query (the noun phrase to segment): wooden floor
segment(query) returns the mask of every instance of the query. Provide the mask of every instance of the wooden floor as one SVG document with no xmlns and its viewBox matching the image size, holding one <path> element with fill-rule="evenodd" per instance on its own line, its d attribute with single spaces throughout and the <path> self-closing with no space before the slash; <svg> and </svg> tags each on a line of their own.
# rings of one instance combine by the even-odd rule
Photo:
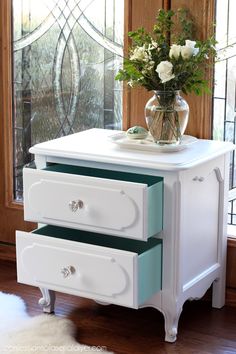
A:
<svg viewBox="0 0 236 354">
<path fill-rule="evenodd" d="M 183 310 L 179 323 L 178 341 L 174 344 L 164 343 L 164 324 L 163 317 L 157 310 L 150 308 L 135 310 L 112 305 L 106 306 L 99 305 L 93 301 L 57 293 L 56 315 L 66 317 L 73 321 L 77 329 L 77 341 L 84 344 L 99 346 L 105 346 L 109 350 L 119 354 L 160 354 L 164 353 L 177 354 L 198 354 L 196 353 L 207 354 L 211 353 L 218 354 L 227 354 L 236 353 L 236 307 L 225 307 L 222 310 L 212 309 L 209 301 L 195 301 L 186 303 Z M 27 305 L 29 314 L 33 316 L 42 313 L 37 304 L 40 294 L 39 290 L 33 287 L 16 283 L 16 276 L 15 263 L 8 261 L 0 261 L 0 291 L 17 294 L 23 298 Z"/>
</svg>

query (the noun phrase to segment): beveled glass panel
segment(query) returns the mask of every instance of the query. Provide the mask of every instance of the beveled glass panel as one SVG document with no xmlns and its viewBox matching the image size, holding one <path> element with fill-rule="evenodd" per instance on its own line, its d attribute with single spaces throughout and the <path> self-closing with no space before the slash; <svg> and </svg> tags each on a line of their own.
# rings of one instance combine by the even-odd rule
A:
<svg viewBox="0 0 236 354">
<path fill-rule="evenodd" d="M 116 129 L 121 128 L 122 116 L 122 85 L 114 79 L 117 72 L 122 64 L 123 48 L 124 0 L 13 0 L 13 51 L 14 143 L 14 172 L 15 198 L 19 201 L 22 197 L 22 181 L 21 172 L 23 165 L 30 162 L 32 158 L 28 152 L 29 147 L 37 143 L 94 127 Z"/>
<path fill-rule="evenodd" d="M 229 141 L 236 143 L 236 33 L 235 20 L 236 2 L 228 0 L 223 1 L 217 0 L 216 3 L 216 27 L 215 34 L 217 42 L 216 48 L 218 51 L 218 61 L 215 65 L 215 81 L 213 107 L 213 139 Z M 235 150 L 230 155 L 230 166 L 229 185 L 230 189 L 236 189 L 236 161 Z M 230 209 L 229 214 L 229 223 L 236 225 L 236 200 L 230 200 L 229 205 Z"/>
</svg>

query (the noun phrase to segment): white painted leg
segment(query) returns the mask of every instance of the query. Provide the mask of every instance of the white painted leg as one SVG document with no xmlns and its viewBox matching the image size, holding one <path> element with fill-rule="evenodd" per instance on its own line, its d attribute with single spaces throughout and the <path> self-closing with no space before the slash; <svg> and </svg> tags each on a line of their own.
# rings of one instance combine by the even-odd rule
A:
<svg viewBox="0 0 236 354">
<path fill-rule="evenodd" d="M 178 324 L 179 318 L 182 311 L 182 309 L 183 303 L 177 303 L 176 300 L 171 297 L 167 294 L 163 295 L 162 292 L 159 292 L 156 294 L 144 304 L 139 308 L 149 307 L 153 307 L 162 313 L 164 317 L 165 327 L 165 341 L 172 343 L 176 341 L 177 336 Z"/>
<path fill-rule="evenodd" d="M 48 313 L 54 312 L 55 298 L 55 292 L 51 290 L 44 288 L 40 288 L 40 290 L 43 296 L 44 297 L 40 298 L 39 302 L 38 302 L 41 307 L 42 307 L 43 311 L 43 312 Z"/>
<path fill-rule="evenodd" d="M 222 308 L 225 304 L 225 286 L 226 288 L 225 280 L 225 276 L 219 278 L 213 282 L 212 293 L 212 307 L 217 308 Z"/>
<path fill-rule="evenodd" d="M 172 343 L 176 341 L 177 337 L 178 325 L 179 318 L 182 311 L 182 306 L 179 310 L 173 311 L 172 312 L 168 309 L 169 310 L 164 310 L 162 311 L 164 316 L 165 324 L 165 341 Z"/>
</svg>

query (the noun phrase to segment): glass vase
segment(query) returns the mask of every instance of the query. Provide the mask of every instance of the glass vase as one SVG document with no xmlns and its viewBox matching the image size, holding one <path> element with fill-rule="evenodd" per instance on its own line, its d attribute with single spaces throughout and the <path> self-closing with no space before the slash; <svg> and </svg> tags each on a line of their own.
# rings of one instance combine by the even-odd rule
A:
<svg viewBox="0 0 236 354">
<path fill-rule="evenodd" d="M 145 117 L 147 126 L 151 135 L 152 135 L 154 142 L 161 145 L 170 144 L 176 145 L 180 143 L 185 130 L 187 126 L 189 114 L 189 108 L 188 104 L 184 98 L 180 95 L 180 91 L 154 91 L 154 95 L 147 103 L 145 107 Z"/>
</svg>

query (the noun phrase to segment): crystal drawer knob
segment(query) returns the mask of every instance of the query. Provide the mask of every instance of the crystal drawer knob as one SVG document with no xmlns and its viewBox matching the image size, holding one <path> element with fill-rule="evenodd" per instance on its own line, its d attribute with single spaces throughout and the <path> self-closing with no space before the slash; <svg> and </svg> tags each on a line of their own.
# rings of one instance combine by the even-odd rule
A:
<svg viewBox="0 0 236 354">
<path fill-rule="evenodd" d="M 70 201 L 69 204 L 69 208 L 72 212 L 76 212 L 78 209 L 82 209 L 84 204 L 82 200 L 72 200 L 74 201 Z"/>
<path fill-rule="evenodd" d="M 62 274 L 64 278 L 66 278 L 72 275 L 75 271 L 74 267 L 72 266 L 65 266 L 67 267 L 63 267 L 61 270 L 61 274 Z"/>
</svg>

